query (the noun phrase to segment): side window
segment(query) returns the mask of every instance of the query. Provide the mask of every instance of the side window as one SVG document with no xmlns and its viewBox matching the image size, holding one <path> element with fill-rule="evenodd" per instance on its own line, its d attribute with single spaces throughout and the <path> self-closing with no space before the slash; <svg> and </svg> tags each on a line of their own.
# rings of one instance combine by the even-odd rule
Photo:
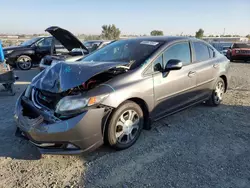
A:
<svg viewBox="0 0 250 188">
<path fill-rule="evenodd" d="M 160 64 L 162 67 L 163 61 L 163 55 L 159 56 L 153 63 L 153 67 L 154 71 L 158 71 L 157 68 L 157 64 Z"/>
<path fill-rule="evenodd" d="M 209 47 L 208 47 L 210 59 L 211 58 L 215 57 L 214 56 L 214 51 Z"/>
<path fill-rule="evenodd" d="M 187 65 L 191 63 L 191 58 L 190 47 L 188 42 L 181 42 L 183 43 L 174 44 L 174 45 L 169 47 L 164 53 L 164 67 L 165 67 L 168 61 L 172 59 L 177 59 L 182 61 L 183 65 Z"/>
<path fill-rule="evenodd" d="M 193 42 L 194 49 L 195 53 L 196 60 L 197 62 L 202 61 L 208 60 L 210 57 L 209 51 L 207 45 L 203 44 L 205 43 L 199 42 Z"/>
<path fill-rule="evenodd" d="M 39 47 L 44 47 L 51 46 L 52 42 L 52 38 L 50 37 L 46 38 L 45 38 L 37 44 Z"/>
</svg>

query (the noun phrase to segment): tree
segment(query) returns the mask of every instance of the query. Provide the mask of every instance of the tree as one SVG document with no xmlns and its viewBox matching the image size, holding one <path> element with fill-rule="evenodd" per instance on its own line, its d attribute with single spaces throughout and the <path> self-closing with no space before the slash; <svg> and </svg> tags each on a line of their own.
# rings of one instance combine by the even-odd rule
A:
<svg viewBox="0 0 250 188">
<path fill-rule="evenodd" d="M 202 29 L 200 29 L 196 32 L 195 37 L 198 38 L 202 38 L 204 35 L 204 30 Z"/>
<path fill-rule="evenodd" d="M 164 35 L 163 31 L 158 30 L 155 30 L 151 31 L 150 35 L 153 36 L 160 36 Z"/>
<path fill-rule="evenodd" d="M 250 41 L 250 34 L 249 34 L 247 35 L 246 36 Z"/>
<path fill-rule="evenodd" d="M 102 28 L 102 38 L 110 40 L 116 39 L 120 39 L 119 38 L 121 32 L 118 27 L 117 29 L 116 27 L 113 23 L 112 25 L 103 25 Z"/>
<path fill-rule="evenodd" d="M 76 36 L 81 40 L 87 41 L 88 40 L 100 40 L 101 38 L 101 36 L 99 35 L 88 35 L 83 34 Z"/>
</svg>

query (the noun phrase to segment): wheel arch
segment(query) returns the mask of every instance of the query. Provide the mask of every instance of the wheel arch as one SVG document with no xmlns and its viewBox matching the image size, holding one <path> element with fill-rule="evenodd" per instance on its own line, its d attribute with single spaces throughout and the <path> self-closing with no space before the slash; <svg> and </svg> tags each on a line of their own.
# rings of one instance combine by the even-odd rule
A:
<svg viewBox="0 0 250 188">
<path fill-rule="evenodd" d="M 132 97 L 134 98 L 130 98 L 125 101 L 132 101 L 137 104 L 139 105 L 143 112 L 144 118 L 144 126 L 143 128 L 148 130 L 148 129 L 152 128 L 149 126 L 151 125 L 149 113 L 149 109 L 147 104 L 143 99 L 136 97 Z"/>
<path fill-rule="evenodd" d="M 228 87 L 228 81 L 226 76 L 225 75 L 221 75 L 220 78 L 222 78 L 225 84 L 225 93 L 227 91 Z"/>
<path fill-rule="evenodd" d="M 151 120 L 149 114 L 149 109 L 147 103 L 142 99 L 138 97 L 131 97 L 133 98 L 129 98 L 120 103 L 117 107 L 112 109 L 112 111 L 107 115 L 109 116 L 105 118 L 105 122 L 104 120 L 102 126 L 103 135 L 105 135 L 105 133 L 107 126 L 108 125 L 111 118 L 116 109 L 117 109 L 126 102 L 131 101 L 137 104 L 138 105 L 139 105 L 143 112 L 144 118 L 145 116 L 143 128 L 147 130 L 151 129 Z"/>
</svg>

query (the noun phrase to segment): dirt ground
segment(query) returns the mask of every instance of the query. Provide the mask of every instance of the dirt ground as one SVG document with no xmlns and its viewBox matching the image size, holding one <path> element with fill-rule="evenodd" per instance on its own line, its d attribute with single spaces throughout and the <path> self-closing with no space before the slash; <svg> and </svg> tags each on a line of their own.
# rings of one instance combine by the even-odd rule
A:
<svg viewBox="0 0 250 188">
<path fill-rule="evenodd" d="M 17 95 L 13 97 L 0 96 L 0 183 L 0 187 L 28 187 L 32 188 L 49 187 L 143 187 L 186 187 L 212 188 L 219 187 L 223 188 L 250 187 L 250 72 L 250 63 L 231 63 L 230 76 L 231 74 L 230 87 L 221 106 L 215 108 L 199 105 L 166 118 L 154 124 L 154 128 L 150 131 L 144 131 L 136 144 L 127 150 L 116 152 L 104 146 L 88 155 L 72 156 L 55 156 L 49 155 L 41 156 L 35 147 L 29 143 L 14 136 L 15 124 L 13 117 L 13 111 L 16 99 L 31 79 L 37 73 L 37 69 L 26 72 L 17 71 L 21 79 L 17 84 Z"/>
</svg>

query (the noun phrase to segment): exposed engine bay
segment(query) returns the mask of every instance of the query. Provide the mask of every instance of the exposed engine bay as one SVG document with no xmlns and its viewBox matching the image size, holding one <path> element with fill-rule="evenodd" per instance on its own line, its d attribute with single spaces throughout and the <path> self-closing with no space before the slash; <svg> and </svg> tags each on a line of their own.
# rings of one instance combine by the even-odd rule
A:
<svg viewBox="0 0 250 188">
<path fill-rule="evenodd" d="M 32 119 L 37 118 L 39 113 L 36 113 L 34 109 L 30 107 L 30 106 L 27 101 L 28 100 L 33 103 L 33 104 L 37 109 L 44 110 L 49 114 L 51 114 L 51 117 L 56 116 L 53 118 L 60 118 L 60 115 L 59 115 L 55 113 L 56 107 L 56 106 L 61 99 L 67 96 L 71 96 L 86 92 L 98 86 L 103 83 L 104 83 L 118 75 L 125 73 L 130 68 L 126 66 L 117 66 L 119 67 L 112 68 L 106 71 L 96 75 L 91 78 L 85 82 L 78 86 L 67 90 L 60 93 L 54 93 L 36 88 L 31 88 L 29 92 L 28 90 L 25 95 L 22 101 L 23 111 L 23 115 L 28 117 Z"/>
<path fill-rule="evenodd" d="M 67 92 L 66 90 L 66 95 L 74 95 L 79 94 L 79 92 L 87 91 L 94 88 L 99 85 L 113 78 L 114 77 L 127 71 L 128 67 L 124 66 L 125 67 L 120 67 L 111 69 L 105 72 L 99 74 L 86 81 L 86 82 L 81 85 L 71 89 L 70 88 Z"/>
</svg>

